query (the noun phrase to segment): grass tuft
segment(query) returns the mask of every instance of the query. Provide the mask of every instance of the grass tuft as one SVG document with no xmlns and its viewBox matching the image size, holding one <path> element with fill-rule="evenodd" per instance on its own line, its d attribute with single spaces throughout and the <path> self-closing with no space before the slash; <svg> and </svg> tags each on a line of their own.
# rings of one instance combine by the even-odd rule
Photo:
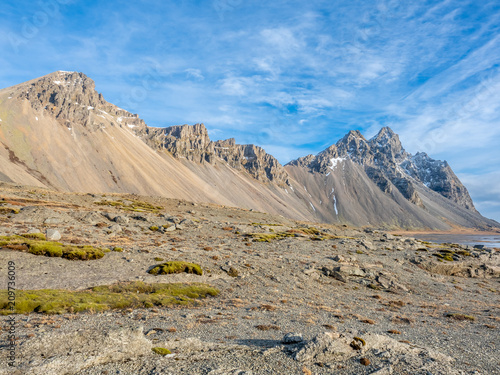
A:
<svg viewBox="0 0 500 375">
<path fill-rule="evenodd" d="M 152 269 L 148 271 L 150 274 L 157 275 L 161 275 L 181 273 L 189 273 L 199 275 L 201 276 L 203 273 L 202 267 L 197 264 L 179 261 L 171 261 L 156 266 L 152 268 Z"/>
</svg>

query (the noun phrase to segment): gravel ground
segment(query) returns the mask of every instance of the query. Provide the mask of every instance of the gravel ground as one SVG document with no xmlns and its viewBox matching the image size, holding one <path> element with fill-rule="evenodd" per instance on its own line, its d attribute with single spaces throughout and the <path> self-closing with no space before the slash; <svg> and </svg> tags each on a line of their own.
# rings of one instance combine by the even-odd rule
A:
<svg viewBox="0 0 500 375">
<path fill-rule="evenodd" d="M 55 193 L 3 184 L 0 193 L 2 206 L 21 210 L 18 214 L 0 214 L 0 235 L 20 234 L 36 230 L 56 229 L 62 234 L 62 242 L 124 248 L 122 252 L 109 252 L 100 260 L 80 261 L 43 257 L 7 249 L 0 249 L 0 271 L 6 274 L 8 261 L 15 261 L 17 289 L 62 289 L 75 290 L 122 281 L 169 282 L 203 282 L 220 289 L 220 295 L 202 300 L 194 306 L 53 315 L 33 314 L 16 316 L 17 356 L 16 369 L 19 374 L 329 374 L 500 374 L 499 329 L 499 252 L 494 249 L 461 249 L 472 253 L 453 262 L 438 262 L 433 245 L 402 236 L 394 236 L 378 231 L 337 226 L 295 222 L 278 216 L 234 208 L 149 197 Z M 153 276 L 146 272 L 159 262 L 153 258 L 188 261 L 199 264 L 205 271 L 203 276 L 184 274 Z M 320 240 L 307 233 L 268 242 L 253 242 L 250 233 L 275 234 L 306 227 L 319 229 L 331 238 Z M 139 200 L 163 207 L 156 212 L 132 212 L 122 208 L 95 204 L 106 200 L 130 202 Z M 2 316 L 1 348 L 6 349 L 8 316 Z M 366 346 L 359 349 L 348 348 L 354 337 L 366 338 Z M 292 331 L 303 338 L 294 343 L 282 343 L 284 336 Z M 173 354 L 164 357 L 151 352 L 153 346 L 169 348 Z M 0 374 L 17 373 L 5 366 L 7 351 L 3 350 Z M 150 227 L 176 224 L 176 231 L 152 231 Z M 459 320 L 446 316 L 450 312 L 472 316 L 474 320 Z M 88 350 L 82 342 L 96 335 L 92 342 L 101 343 Z M 128 343 L 121 350 L 115 343 Z"/>
</svg>

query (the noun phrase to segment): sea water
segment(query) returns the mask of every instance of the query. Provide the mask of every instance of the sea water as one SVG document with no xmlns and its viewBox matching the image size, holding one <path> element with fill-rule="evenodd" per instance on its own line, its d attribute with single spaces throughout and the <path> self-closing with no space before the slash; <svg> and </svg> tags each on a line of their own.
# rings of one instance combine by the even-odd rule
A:
<svg viewBox="0 0 500 375">
<path fill-rule="evenodd" d="M 449 234 L 421 234 L 419 235 L 414 235 L 415 238 L 426 241 L 437 243 L 453 243 L 472 246 L 477 245 L 483 245 L 488 248 L 500 248 L 500 234 L 496 235 L 471 235 Z"/>
</svg>

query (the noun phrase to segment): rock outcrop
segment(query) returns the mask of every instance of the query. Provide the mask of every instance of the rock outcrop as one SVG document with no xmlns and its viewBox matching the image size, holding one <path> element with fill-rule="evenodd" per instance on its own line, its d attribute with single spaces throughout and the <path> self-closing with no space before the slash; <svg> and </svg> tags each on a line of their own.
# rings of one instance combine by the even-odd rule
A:
<svg viewBox="0 0 500 375">
<path fill-rule="evenodd" d="M 129 128 L 137 127 L 142 129 L 146 127 L 144 121 L 139 118 L 137 114 L 132 114 L 106 101 L 101 94 L 96 91 L 94 81 L 82 73 L 58 71 L 38 79 L 21 84 L 12 88 L 13 89 L 23 86 L 23 90 L 15 94 L 15 98 L 28 100 L 33 109 L 38 110 L 44 109 L 54 117 L 62 124 L 70 128 L 76 123 L 84 126 L 90 130 L 94 130 L 104 127 L 103 119 L 113 120 L 117 126 L 122 126 L 125 122 Z"/>
<path fill-rule="evenodd" d="M 206 128 L 203 124 L 174 126 L 165 128 L 140 128 L 135 132 L 155 149 L 167 151 L 177 158 L 183 158 L 198 163 L 206 163 L 215 164 L 220 161 L 227 163 L 230 167 L 242 171 L 247 171 L 253 178 L 265 183 L 271 182 L 281 187 L 289 186 L 288 175 L 278 160 L 261 148 L 252 144 L 241 145 L 236 143 L 234 138 L 216 141 L 211 141 Z"/>
</svg>

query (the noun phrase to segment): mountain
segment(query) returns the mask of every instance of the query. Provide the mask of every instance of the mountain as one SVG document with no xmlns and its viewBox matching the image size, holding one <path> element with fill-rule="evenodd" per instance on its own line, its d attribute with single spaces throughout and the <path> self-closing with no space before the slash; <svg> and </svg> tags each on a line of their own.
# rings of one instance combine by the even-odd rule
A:
<svg viewBox="0 0 500 375">
<path fill-rule="evenodd" d="M 286 173 L 276 159 L 257 147 L 236 145 L 233 140 L 210 142 L 204 125 L 174 127 L 162 129 L 148 127 L 140 118 L 106 101 L 95 90 L 95 83 L 82 73 L 68 72 L 57 72 L 0 91 L 0 180 L 67 191 L 102 193 L 133 193 L 183 199 L 196 202 L 208 202 L 259 210 L 307 220 L 314 219 L 301 200 L 286 193 L 280 186 Z"/>
<path fill-rule="evenodd" d="M 383 127 L 373 139 L 368 140 L 358 131 L 351 131 L 335 144 L 316 155 L 309 155 L 290 162 L 285 167 L 291 178 L 306 187 L 311 204 L 323 221 L 341 221 L 352 222 L 358 225 L 370 225 L 383 223 L 389 226 L 417 227 L 424 226 L 443 229 L 450 225 L 486 228 L 499 226 L 496 222 L 482 217 L 477 211 L 467 190 L 454 173 L 446 161 L 434 160 L 424 153 L 410 154 L 404 150 L 398 136 L 389 127 Z"/>
<path fill-rule="evenodd" d="M 0 180 L 67 191 L 102 193 L 134 193 L 183 199 L 195 202 L 207 202 L 258 210 L 302 220 L 391 227 L 447 229 L 454 225 L 486 229 L 500 225 L 483 217 L 477 212 L 467 191 L 446 162 L 437 161 L 422 153 L 411 155 L 404 150 L 397 135 L 390 128 L 384 128 L 373 138 L 367 141 L 359 131 L 352 131 L 336 143 L 317 155 L 309 155 L 282 166 L 274 157 L 256 145 L 238 145 L 234 139 L 211 141 L 204 124 L 158 128 L 147 126 L 142 119 L 106 101 L 95 89 L 95 83 L 82 73 L 59 71 L 31 81 L 0 90 Z"/>
</svg>

